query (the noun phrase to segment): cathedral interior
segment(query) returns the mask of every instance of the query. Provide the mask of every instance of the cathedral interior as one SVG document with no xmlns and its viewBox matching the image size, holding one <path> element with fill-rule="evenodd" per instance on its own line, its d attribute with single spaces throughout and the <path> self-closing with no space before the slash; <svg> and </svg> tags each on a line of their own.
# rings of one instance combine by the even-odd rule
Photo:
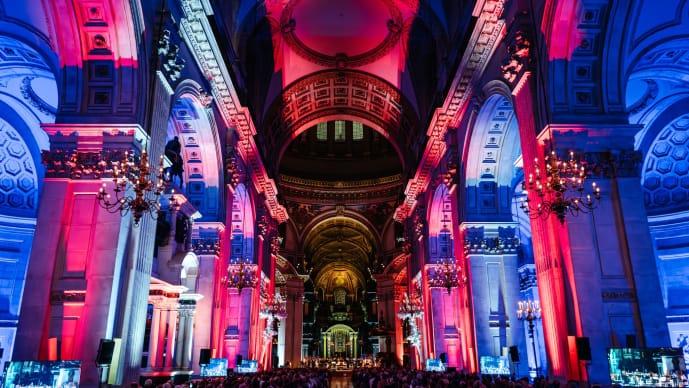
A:
<svg viewBox="0 0 689 388">
<path fill-rule="evenodd" d="M 507 374 L 536 377 L 542 375 L 606 384 L 614 383 L 610 349 L 677 348 L 684 356 L 654 373 L 667 376 L 689 366 L 689 4 L 685 1 L 532 0 L 58 0 L 0 1 L 0 362 L 80 360 L 83 386 L 118 385 L 147 378 L 198 376 L 210 358 L 227 360 L 227 368 L 238 370 L 254 360 L 258 370 L 304 367 L 347 368 L 376 366 L 426 369 L 435 360 L 456 371 Z"/>
</svg>

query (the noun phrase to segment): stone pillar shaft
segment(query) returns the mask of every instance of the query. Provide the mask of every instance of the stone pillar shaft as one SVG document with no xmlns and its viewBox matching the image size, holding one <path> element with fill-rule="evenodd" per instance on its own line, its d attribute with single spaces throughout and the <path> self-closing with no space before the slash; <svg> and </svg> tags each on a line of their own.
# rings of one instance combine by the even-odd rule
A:
<svg viewBox="0 0 689 388">
<path fill-rule="evenodd" d="M 151 329 L 149 337 L 149 349 L 148 364 L 149 368 L 155 368 L 158 357 L 158 350 L 160 334 L 160 323 L 161 319 L 162 311 L 158 305 L 154 305 L 152 318 Z"/>
<path fill-rule="evenodd" d="M 175 347 L 176 342 L 177 326 L 177 320 L 178 314 L 177 310 L 169 310 L 168 322 L 167 341 L 167 345 L 165 361 L 164 366 L 165 369 L 172 369 L 173 365 L 173 360 L 176 348 Z"/>
</svg>

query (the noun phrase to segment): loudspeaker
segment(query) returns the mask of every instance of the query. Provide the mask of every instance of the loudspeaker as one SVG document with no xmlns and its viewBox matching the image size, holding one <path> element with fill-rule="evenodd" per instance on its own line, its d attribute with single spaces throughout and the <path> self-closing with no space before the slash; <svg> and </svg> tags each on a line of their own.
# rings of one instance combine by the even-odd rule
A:
<svg viewBox="0 0 689 388">
<path fill-rule="evenodd" d="M 517 346 L 510 346 L 509 348 L 509 352 L 510 358 L 512 362 L 519 362 L 519 355 Z"/>
<path fill-rule="evenodd" d="M 636 348 L 636 336 L 632 334 L 628 334 L 627 336 L 626 334 L 626 347 L 629 348 Z"/>
<path fill-rule="evenodd" d="M 576 346 L 578 358 L 580 360 L 588 360 L 588 361 L 592 360 L 589 341 L 589 337 L 576 337 Z"/>
<path fill-rule="evenodd" d="M 108 339 L 101 339 L 98 350 L 96 359 L 95 361 L 97 365 L 110 365 L 112 362 L 113 353 L 115 345 L 115 341 Z"/>
<path fill-rule="evenodd" d="M 210 364 L 211 352 L 211 350 L 207 348 L 202 348 L 201 350 L 200 348 L 199 361 L 199 365 L 206 365 Z"/>
<path fill-rule="evenodd" d="M 443 353 L 440 354 L 439 358 L 442 363 L 446 364 L 447 362 L 447 354 L 443 352 Z"/>
<path fill-rule="evenodd" d="M 243 358 L 241 354 L 237 354 L 236 357 L 236 366 L 240 366 L 242 364 L 243 360 Z"/>
</svg>

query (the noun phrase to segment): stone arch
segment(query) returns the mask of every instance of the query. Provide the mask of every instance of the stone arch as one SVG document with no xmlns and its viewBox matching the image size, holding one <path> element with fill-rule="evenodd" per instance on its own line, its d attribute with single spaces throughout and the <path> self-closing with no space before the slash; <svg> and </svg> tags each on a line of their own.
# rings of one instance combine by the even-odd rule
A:
<svg viewBox="0 0 689 388">
<path fill-rule="evenodd" d="M 0 81 L 3 85 L 0 96 L 0 166 L 0 213 L 22 217 L 34 218 L 37 213 L 38 200 L 40 195 L 44 170 L 41 160 L 41 151 L 49 148 L 48 136 L 41 128 L 41 124 L 54 122 L 58 103 L 55 76 L 51 68 L 41 54 L 30 46 L 14 38 L 0 35 Z"/>
<path fill-rule="evenodd" d="M 181 186 L 192 204 L 203 216 L 203 221 L 216 220 L 221 210 L 217 206 L 223 185 L 222 166 L 222 155 L 218 133 L 217 125 L 207 108 L 210 101 L 210 96 L 204 93 L 199 85 L 192 81 L 186 80 L 181 83 L 177 90 L 168 125 L 166 143 L 178 137 L 181 148 L 181 157 L 183 161 L 182 182 Z M 172 181 L 177 182 L 176 178 Z"/>
<path fill-rule="evenodd" d="M 139 58 L 141 45 L 131 43 L 140 41 L 140 37 L 144 35 L 143 26 L 135 22 L 135 18 L 142 17 L 133 2 L 123 0 L 108 2 L 86 3 L 75 3 L 63 0 L 54 1 L 52 8 L 36 7 L 30 9 L 49 9 L 46 19 L 53 22 L 47 29 L 51 31 L 50 42 L 55 42 L 53 49 L 59 57 L 60 78 L 57 82 L 60 86 L 60 98 L 59 113 L 65 117 L 90 112 L 97 112 L 104 115 L 123 116 L 132 117 L 147 100 L 138 83 L 140 71 L 148 68 L 148 61 Z M 110 86 L 103 87 L 104 82 Z"/>
<path fill-rule="evenodd" d="M 495 93 L 497 85 L 492 85 L 488 90 L 491 94 L 487 97 L 478 114 L 469 140 L 465 172 L 466 200 L 467 212 L 469 220 L 480 219 L 487 220 L 511 219 L 511 201 L 513 189 L 513 182 L 516 172 L 515 162 L 520 158 L 521 152 L 517 119 L 513 107 L 512 101 L 502 93 Z M 502 86 L 496 90 L 502 90 Z"/>
<path fill-rule="evenodd" d="M 632 46 L 629 51 L 623 80 L 626 92 L 626 106 L 629 113 L 629 123 L 638 125 L 635 141 L 635 148 L 642 153 L 641 181 L 646 209 L 650 216 L 654 216 L 689 210 L 689 159 L 687 155 L 687 140 L 689 120 L 686 107 L 689 102 L 689 72 L 684 65 L 689 58 L 689 38 L 686 33 L 689 19 L 686 15 L 689 10 L 689 3 L 677 8 L 675 15 L 667 14 L 665 21 L 654 18 L 643 18 L 642 26 L 647 32 L 643 34 L 631 34 L 626 38 Z M 637 14 L 643 10 L 646 2 L 634 10 Z"/>
<path fill-rule="evenodd" d="M 282 97 L 276 100 L 267 115 L 264 126 L 270 135 L 266 146 L 269 153 L 280 156 L 275 158 L 273 169 L 277 172 L 281 159 L 291 140 L 317 123 L 335 119 L 359 121 L 372 128 L 390 141 L 399 156 L 404 168 L 417 158 L 411 141 L 422 129 L 411 105 L 395 86 L 384 80 L 366 73 L 352 70 L 342 71 L 327 70 L 312 74 L 296 81 L 284 89 Z"/>
<path fill-rule="evenodd" d="M 195 253 L 191 252 L 187 252 L 182 261 L 181 269 L 180 274 L 180 285 L 185 286 L 190 293 L 195 293 L 197 289 L 197 281 L 199 274 L 199 262 L 198 258 Z"/>
<path fill-rule="evenodd" d="M 337 210 L 331 210 L 317 215 L 303 228 L 303 232 L 300 239 L 306 239 L 315 227 L 335 217 L 341 216 L 347 218 L 349 218 L 363 225 L 371 234 L 374 238 L 375 246 L 380 248 L 381 241 L 381 237 L 374 225 L 366 218 L 359 213 L 354 211 L 345 210 L 343 214 L 339 214 Z"/>
</svg>

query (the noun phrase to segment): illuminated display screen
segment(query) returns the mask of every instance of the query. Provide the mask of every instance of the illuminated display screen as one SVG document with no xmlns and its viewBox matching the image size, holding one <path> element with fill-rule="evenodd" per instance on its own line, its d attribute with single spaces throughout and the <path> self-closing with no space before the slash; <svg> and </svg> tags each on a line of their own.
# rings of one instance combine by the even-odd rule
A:
<svg viewBox="0 0 689 388">
<path fill-rule="evenodd" d="M 682 349 L 676 348 L 610 348 L 607 352 L 611 380 L 613 384 L 619 384 L 627 387 L 678 386 L 687 386 L 687 370 Z"/>
</svg>

